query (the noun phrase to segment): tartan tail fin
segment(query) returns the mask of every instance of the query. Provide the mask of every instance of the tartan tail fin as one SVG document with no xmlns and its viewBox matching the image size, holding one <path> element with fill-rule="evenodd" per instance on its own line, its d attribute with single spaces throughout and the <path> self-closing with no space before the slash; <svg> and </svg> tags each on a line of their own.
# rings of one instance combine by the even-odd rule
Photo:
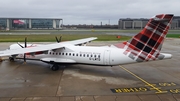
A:
<svg viewBox="0 0 180 101">
<path fill-rule="evenodd" d="M 174 15 L 172 14 L 159 14 L 161 15 L 157 15 L 151 18 L 147 24 L 141 32 L 140 32 L 136 35 L 132 37 L 133 38 L 126 42 L 125 42 L 120 45 L 119 43 L 119 47 L 120 46 L 123 46 L 123 50 L 124 48 L 125 50 L 124 54 L 128 54 L 131 58 L 137 61 L 152 60 L 153 58 L 153 60 L 159 57 L 162 46 L 163 43 L 169 28 L 172 21 Z M 118 47 L 118 45 L 114 45 L 116 46 Z"/>
</svg>

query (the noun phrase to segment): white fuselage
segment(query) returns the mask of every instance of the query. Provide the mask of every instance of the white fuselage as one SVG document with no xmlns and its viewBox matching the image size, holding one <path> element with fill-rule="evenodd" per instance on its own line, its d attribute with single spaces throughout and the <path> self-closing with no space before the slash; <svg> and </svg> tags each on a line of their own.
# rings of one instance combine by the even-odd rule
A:
<svg viewBox="0 0 180 101">
<path fill-rule="evenodd" d="M 123 64 L 136 62 L 125 55 L 123 54 L 124 50 L 119 48 L 105 47 L 101 47 L 83 46 L 76 46 L 68 44 L 67 43 L 66 48 L 62 48 L 57 50 L 49 50 L 46 54 L 42 54 L 31 56 L 33 55 L 28 55 L 25 57 L 32 59 L 39 59 L 44 62 L 51 63 L 77 63 L 84 64 L 101 65 L 107 65 L 109 66 Z M 10 49 L 20 48 L 22 48 L 15 44 L 14 44 L 10 46 Z M 23 58 L 24 53 L 17 56 Z M 34 46 L 37 46 L 41 44 L 39 44 L 34 44 Z M 26 45 L 29 46 L 31 45 Z"/>
<path fill-rule="evenodd" d="M 125 51 L 124 49 L 113 47 L 103 47 L 85 46 L 75 46 L 70 44 L 66 44 L 64 45 L 67 47 L 54 50 L 50 50 L 44 53 L 40 52 L 37 52 L 33 54 L 28 54 L 27 52 L 26 57 L 28 59 L 37 59 L 47 63 L 55 64 L 53 63 L 64 64 L 84 64 L 99 65 L 103 65 L 110 66 L 123 64 L 132 63 L 138 62 L 137 61 L 129 57 L 129 53 L 125 55 L 124 53 Z M 9 49 L 14 49 L 21 48 L 19 45 L 15 44 L 12 44 Z M 168 59 L 172 57 L 172 55 L 170 54 L 168 54 L 160 53 L 164 55 L 163 59 Z M 34 44 L 32 45 L 28 44 L 27 47 L 28 48 L 39 46 L 43 46 L 39 44 Z M 19 58 L 23 58 L 24 56 L 24 54 L 20 54 L 16 57 Z"/>
<path fill-rule="evenodd" d="M 122 54 L 124 50 L 122 49 L 115 48 L 101 47 L 82 46 L 69 46 L 68 49 L 57 50 L 56 52 L 53 51 L 49 51 L 47 55 L 45 56 L 48 57 L 50 61 L 51 59 L 55 62 L 59 63 L 63 62 L 61 63 L 79 63 L 86 64 L 103 65 L 115 65 L 128 63 L 131 61 L 131 62 L 135 62 L 135 61 L 129 58 L 123 54 Z M 54 58 L 55 60 L 52 59 Z M 48 61 L 47 59 L 46 61 Z M 74 51 L 71 51 L 72 50 Z M 42 59 L 43 61 L 43 58 Z"/>
</svg>

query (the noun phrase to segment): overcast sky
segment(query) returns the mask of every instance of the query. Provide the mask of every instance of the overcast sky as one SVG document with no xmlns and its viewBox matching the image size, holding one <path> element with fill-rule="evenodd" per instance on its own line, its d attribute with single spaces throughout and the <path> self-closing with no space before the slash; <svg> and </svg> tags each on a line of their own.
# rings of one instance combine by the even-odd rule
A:
<svg viewBox="0 0 180 101">
<path fill-rule="evenodd" d="M 111 25 L 119 23 L 118 22 L 119 18 L 149 18 L 157 14 L 168 13 L 175 14 L 175 16 L 180 16 L 180 0 L 1 0 L 0 3 L 0 17 L 25 17 L 52 18 L 61 18 L 64 20 L 64 24 L 96 24 L 100 25 L 101 21 L 104 24 L 108 24 L 110 20 Z"/>
</svg>

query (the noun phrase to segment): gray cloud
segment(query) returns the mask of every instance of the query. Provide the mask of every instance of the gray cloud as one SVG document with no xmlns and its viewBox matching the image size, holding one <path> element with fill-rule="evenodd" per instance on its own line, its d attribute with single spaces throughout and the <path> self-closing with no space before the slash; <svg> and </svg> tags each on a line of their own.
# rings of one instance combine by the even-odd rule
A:
<svg viewBox="0 0 180 101">
<path fill-rule="evenodd" d="M 167 13 L 171 13 L 176 15 L 180 15 L 179 12 L 179 8 L 178 4 L 180 4 L 180 0 L 151 0 L 147 1 L 143 0 L 3 0 L 2 2 L 1 0 L 0 13 L 1 17 L 41 17 L 47 18 L 45 17 L 52 18 L 63 18 L 64 20 L 64 24 L 100 24 L 100 22 L 103 22 L 103 24 L 107 24 L 110 18 L 111 24 L 117 24 L 119 18 L 140 18 L 138 17 L 145 18 L 143 17 L 148 18 L 157 14 Z"/>
</svg>

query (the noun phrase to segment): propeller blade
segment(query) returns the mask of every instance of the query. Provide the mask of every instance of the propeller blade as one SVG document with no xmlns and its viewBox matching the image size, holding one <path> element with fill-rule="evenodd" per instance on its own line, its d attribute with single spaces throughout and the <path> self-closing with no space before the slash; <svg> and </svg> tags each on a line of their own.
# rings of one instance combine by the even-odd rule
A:
<svg viewBox="0 0 180 101">
<path fill-rule="evenodd" d="M 63 41 L 62 40 L 62 36 L 59 37 L 59 42 Z"/>
<path fill-rule="evenodd" d="M 25 37 L 25 42 L 24 46 L 25 44 L 24 48 L 28 47 L 27 46 L 27 37 Z M 26 53 L 24 53 L 24 63 L 26 63 Z"/>
<path fill-rule="evenodd" d="M 57 43 L 59 43 L 59 41 L 56 35 L 55 39 L 56 38 Z"/>
<path fill-rule="evenodd" d="M 24 48 L 19 42 L 17 43 L 20 47 Z"/>
<path fill-rule="evenodd" d="M 25 37 L 25 49 L 27 46 L 27 37 Z"/>
<path fill-rule="evenodd" d="M 26 62 L 26 53 L 24 53 L 24 62 Z"/>
</svg>

